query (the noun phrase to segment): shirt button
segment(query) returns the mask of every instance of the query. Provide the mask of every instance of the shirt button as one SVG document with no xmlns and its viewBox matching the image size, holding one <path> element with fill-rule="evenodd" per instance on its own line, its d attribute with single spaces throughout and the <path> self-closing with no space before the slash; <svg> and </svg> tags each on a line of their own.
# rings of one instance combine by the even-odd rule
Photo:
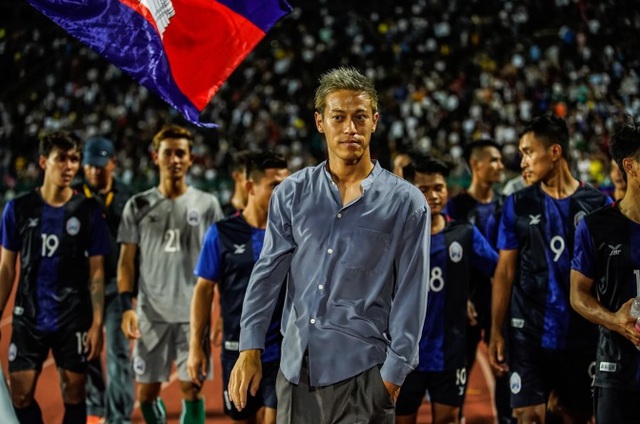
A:
<svg viewBox="0 0 640 424">
<path fill-rule="evenodd" d="M 313 318 L 311 319 L 310 320 L 310 324 L 313 324 L 311 325 L 315 324 L 316 320 Z"/>
<path fill-rule="evenodd" d="M 324 287 L 321 283 L 319 286 L 318 284 L 318 289 L 321 290 L 325 289 L 324 288 Z"/>
<path fill-rule="evenodd" d="M 327 248 L 327 253 L 330 254 L 334 253 L 333 252 L 333 249 L 329 248 L 328 250 Z"/>
<path fill-rule="evenodd" d="M 339 212 L 337 215 L 337 218 L 341 218 L 342 216 L 341 212 L 340 214 Z"/>
</svg>

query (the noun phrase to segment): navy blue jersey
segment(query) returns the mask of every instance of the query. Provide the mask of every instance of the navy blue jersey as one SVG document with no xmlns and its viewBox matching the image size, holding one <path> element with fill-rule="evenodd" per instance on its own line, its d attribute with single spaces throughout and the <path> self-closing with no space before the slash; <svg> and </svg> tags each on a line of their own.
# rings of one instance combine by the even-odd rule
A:
<svg viewBox="0 0 640 424">
<path fill-rule="evenodd" d="M 223 320 L 223 329 L 225 346 L 236 346 L 239 340 L 240 324 L 244 299 L 253 267 L 258 259 L 264 242 L 265 230 L 250 226 L 239 213 L 212 225 L 206 233 L 201 253 L 194 272 L 196 276 L 218 283 L 221 299 L 221 313 Z M 261 355 L 264 362 L 279 360 L 282 337 L 280 331 L 280 324 L 284 299 L 282 294 L 266 335 L 265 349 Z"/>
<path fill-rule="evenodd" d="M 595 294 L 602 305 L 613 312 L 619 310 L 622 305 L 630 299 L 640 295 L 640 224 L 631 221 L 621 213 L 617 205 L 612 205 L 588 215 L 579 225 L 576 231 L 574 256 L 572 262 L 572 268 L 594 280 Z M 640 389 L 640 353 L 630 341 L 616 332 L 600 326 L 596 370 L 596 385 L 600 387 L 632 389 Z"/>
<path fill-rule="evenodd" d="M 53 207 L 44 202 L 38 189 L 9 201 L 5 208 L 2 220 L 2 245 L 5 249 L 19 253 L 21 266 L 14 310 L 14 315 L 32 321 L 39 331 L 55 331 L 70 323 L 92 322 L 92 306 L 89 289 L 89 257 L 109 255 L 109 239 L 108 230 L 100 206 L 95 199 L 89 199 L 75 193 L 63 207 Z"/>
<path fill-rule="evenodd" d="M 453 220 L 469 222 L 477 227 L 485 238 L 489 240 L 492 236 L 486 233 L 489 217 L 493 215 L 500 209 L 503 202 L 503 196 L 494 191 L 492 202 L 486 203 L 480 203 L 465 191 L 464 191 L 449 200 L 447 204 L 447 213 Z"/>
<path fill-rule="evenodd" d="M 513 336 L 527 342 L 549 349 L 580 348 L 595 348 L 597 334 L 595 326 L 576 313 L 569 304 L 569 286 L 570 264 L 573 251 L 575 227 L 586 214 L 612 202 L 608 198 L 595 189 L 582 183 L 571 196 L 558 200 L 545 194 L 538 183 L 517 192 L 507 198 L 503 207 L 497 247 L 502 250 L 518 250 L 518 257 L 511 298 L 510 323 Z"/>
<path fill-rule="evenodd" d="M 464 368 L 466 359 L 467 302 L 469 295 L 469 284 L 472 276 L 479 271 L 488 278 L 492 275 L 496 265 L 498 256 L 475 226 L 464 222 L 452 222 L 448 221 L 444 229 L 438 233 L 431 236 L 430 261 L 430 289 L 427 304 L 427 313 L 420 343 L 420 360 L 417 371 L 442 371 Z"/>
<path fill-rule="evenodd" d="M 488 203 L 480 203 L 465 191 L 464 191 L 449 200 L 447 204 L 447 213 L 453 220 L 458 221 L 470 222 L 478 229 L 489 243 L 495 248 L 495 241 L 497 237 L 497 228 L 493 227 L 494 232 L 486 232 L 490 228 L 488 225 L 490 218 L 500 211 L 503 201 L 503 196 L 494 191 L 492 201 Z M 471 280 L 470 289 L 470 299 L 474 304 L 479 315 L 480 325 L 488 327 L 490 323 L 489 317 L 490 315 L 491 291 L 490 278 L 481 274 L 476 276 Z"/>
</svg>

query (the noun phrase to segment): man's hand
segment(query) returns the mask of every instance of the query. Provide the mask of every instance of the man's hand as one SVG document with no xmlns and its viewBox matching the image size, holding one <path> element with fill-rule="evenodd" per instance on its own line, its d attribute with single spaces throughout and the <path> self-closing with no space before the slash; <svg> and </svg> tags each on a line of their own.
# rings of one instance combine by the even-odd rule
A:
<svg viewBox="0 0 640 424">
<path fill-rule="evenodd" d="M 128 310 L 123 313 L 121 328 L 125 335 L 129 339 L 138 339 L 140 336 L 138 325 L 138 320 L 136 312 L 133 310 Z"/>
<path fill-rule="evenodd" d="M 398 386 L 390 382 L 386 381 L 383 380 L 383 382 L 394 404 L 395 404 L 399 395 L 401 386 Z"/>
<path fill-rule="evenodd" d="M 504 339 L 501 333 L 497 331 L 492 331 L 489 346 L 488 348 L 489 362 L 494 373 L 498 377 L 508 374 L 509 368 L 505 361 L 504 352 Z"/>
<path fill-rule="evenodd" d="M 200 346 L 195 347 L 191 346 L 189 350 L 187 366 L 188 372 L 192 382 L 197 386 L 202 386 L 202 381 L 206 378 L 208 371 L 208 359 L 205 354 L 204 349 Z"/>
<path fill-rule="evenodd" d="M 87 334 L 87 338 L 84 342 L 85 351 L 87 352 L 87 360 L 90 361 L 99 356 L 102 350 L 103 336 L 102 323 L 91 326 Z"/>
<path fill-rule="evenodd" d="M 637 346 L 640 346 L 640 332 L 637 331 L 635 327 L 637 319 L 630 316 L 630 308 L 634 298 L 631 298 L 621 306 L 619 310 L 614 313 L 615 322 L 612 329 L 620 334 Z"/>
<path fill-rule="evenodd" d="M 262 376 L 261 361 L 260 356 L 262 352 L 258 349 L 253 349 L 240 352 L 239 358 L 233 368 L 231 374 L 228 389 L 230 399 L 240 412 L 247 404 L 247 390 L 249 389 L 251 395 L 254 396 L 257 394 Z"/>
</svg>

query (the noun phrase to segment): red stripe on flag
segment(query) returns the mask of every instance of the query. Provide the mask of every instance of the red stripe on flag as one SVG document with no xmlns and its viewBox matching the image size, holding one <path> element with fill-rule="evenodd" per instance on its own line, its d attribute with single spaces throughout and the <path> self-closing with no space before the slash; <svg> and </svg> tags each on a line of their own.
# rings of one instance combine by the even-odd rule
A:
<svg viewBox="0 0 640 424">
<path fill-rule="evenodd" d="M 250 21 L 214 0 L 172 0 L 175 12 L 164 34 L 163 42 L 174 79 L 179 88 L 199 110 L 203 109 L 222 84 L 238 65 L 264 36 L 264 32 Z"/>
</svg>

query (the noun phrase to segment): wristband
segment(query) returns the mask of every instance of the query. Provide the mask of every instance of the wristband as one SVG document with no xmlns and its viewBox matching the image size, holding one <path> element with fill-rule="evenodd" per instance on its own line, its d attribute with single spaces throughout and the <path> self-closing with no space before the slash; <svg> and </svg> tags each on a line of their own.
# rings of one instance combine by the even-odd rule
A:
<svg viewBox="0 0 640 424">
<path fill-rule="evenodd" d="M 123 312 L 134 309 L 133 308 L 132 302 L 133 298 L 133 293 L 131 292 L 120 292 L 119 295 L 119 299 L 122 311 Z"/>
</svg>

